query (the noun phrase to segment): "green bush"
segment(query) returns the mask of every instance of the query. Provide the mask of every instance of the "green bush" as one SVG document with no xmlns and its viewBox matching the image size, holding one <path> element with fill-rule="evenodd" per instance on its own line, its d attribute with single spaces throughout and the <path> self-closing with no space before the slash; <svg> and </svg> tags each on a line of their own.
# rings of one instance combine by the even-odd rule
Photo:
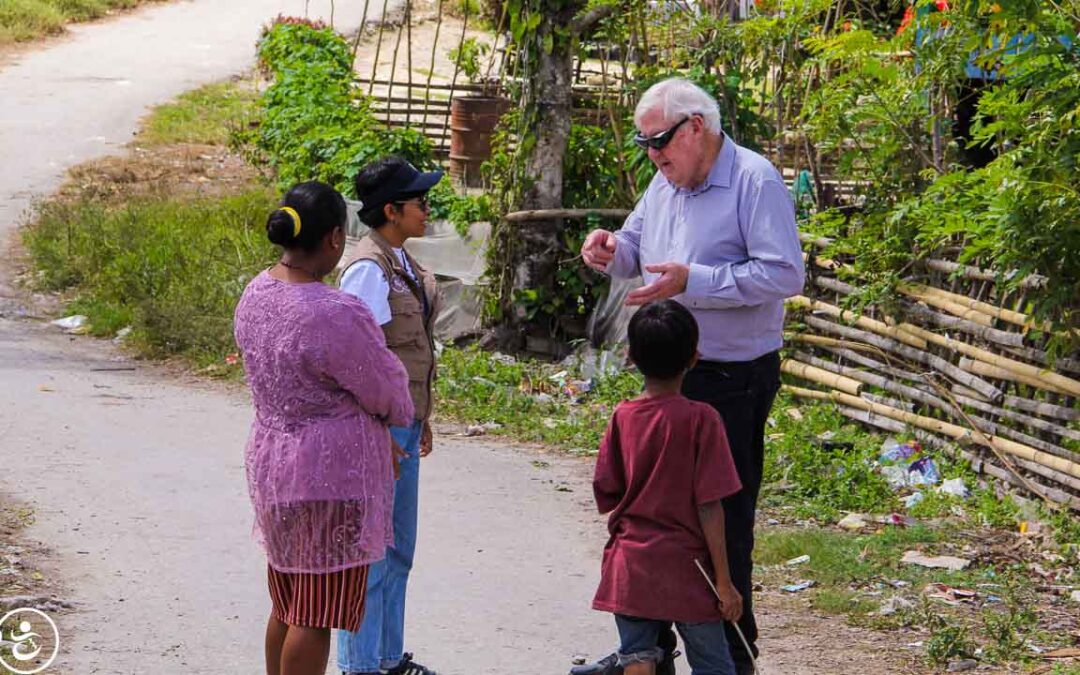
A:
<svg viewBox="0 0 1080 675">
<path fill-rule="evenodd" d="M 430 143 L 420 132 L 410 129 L 389 129 L 372 114 L 369 102 L 356 86 L 350 45 L 331 29 L 287 19 L 280 19 L 263 35 L 258 47 L 259 64 L 274 80 L 260 100 L 260 120 L 257 129 L 241 141 L 252 145 L 263 154 L 275 170 L 279 186 L 283 189 L 303 180 L 318 179 L 333 185 L 346 194 L 352 194 L 351 180 L 364 165 L 390 154 L 401 155 L 420 167 L 430 167 L 433 163 Z"/>
<path fill-rule="evenodd" d="M 72 289 L 76 298 L 70 310 L 87 314 L 94 333 L 107 336 L 129 324 L 133 330 L 131 341 L 143 353 L 156 356 L 180 354 L 198 361 L 216 360 L 233 350 L 232 317 L 235 304 L 248 281 L 277 257 L 274 248 L 265 238 L 265 218 L 275 203 L 268 191 L 256 190 L 233 197 L 189 200 L 138 197 L 113 210 L 95 201 L 51 202 L 42 206 L 39 221 L 24 233 L 24 241 L 32 256 L 43 288 L 54 290 Z"/>
</svg>

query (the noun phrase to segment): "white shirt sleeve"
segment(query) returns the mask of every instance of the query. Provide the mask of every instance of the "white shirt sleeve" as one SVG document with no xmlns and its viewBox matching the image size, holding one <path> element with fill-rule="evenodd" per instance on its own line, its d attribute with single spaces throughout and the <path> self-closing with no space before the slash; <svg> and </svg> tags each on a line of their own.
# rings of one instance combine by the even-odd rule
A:
<svg viewBox="0 0 1080 675">
<path fill-rule="evenodd" d="M 380 266 L 372 260 L 361 260 L 350 266 L 343 274 L 339 283 L 340 289 L 364 302 L 370 309 L 379 325 L 384 325 L 390 322 L 392 317 L 389 302 L 390 285 Z"/>
</svg>

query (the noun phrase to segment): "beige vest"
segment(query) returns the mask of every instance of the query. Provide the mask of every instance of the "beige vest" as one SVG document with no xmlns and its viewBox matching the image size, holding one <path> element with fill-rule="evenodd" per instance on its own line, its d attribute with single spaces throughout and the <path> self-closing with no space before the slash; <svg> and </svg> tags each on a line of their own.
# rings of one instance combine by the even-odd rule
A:
<svg viewBox="0 0 1080 675">
<path fill-rule="evenodd" d="M 432 410 L 432 389 L 435 376 L 434 337 L 434 322 L 439 310 L 440 299 L 435 276 L 420 266 L 410 254 L 405 253 L 410 266 L 420 280 L 420 286 L 409 276 L 393 248 L 377 230 L 373 230 L 357 244 L 354 258 L 349 266 L 361 260 L 371 260 L 379 265 L 390 285 L 389 300 L 391 319 L 383 328 L 387 345 L 404 364 L 409 376 L 409 388 L 415 408 L 415 417 L 420 420 L 428 420 Z M 423 297 L 427 298 L 428 310 L 425 321 Z"/>
</svg>

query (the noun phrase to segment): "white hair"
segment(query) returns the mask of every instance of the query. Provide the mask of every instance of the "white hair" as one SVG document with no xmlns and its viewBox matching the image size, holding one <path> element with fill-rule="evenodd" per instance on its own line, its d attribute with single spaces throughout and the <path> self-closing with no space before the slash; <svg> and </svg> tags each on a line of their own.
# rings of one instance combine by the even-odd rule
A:
<svg viewBox="0 0 1080 675">
<path fill-rule="evenodd" d="M 640 129 L 641 119 L 648 112 L 659 109 L 663 114 L 665 120 L 673 121 L 696 114 L 701 116 L 707 129 L 717 135 L 722 134 L 721 117 L 718 102 L 709 94 L 691 81 L 681 78 L 670 78 L 652 85 L 641 97 L 635 109 L 634 118 L 635 125 Z"/>
</svg>

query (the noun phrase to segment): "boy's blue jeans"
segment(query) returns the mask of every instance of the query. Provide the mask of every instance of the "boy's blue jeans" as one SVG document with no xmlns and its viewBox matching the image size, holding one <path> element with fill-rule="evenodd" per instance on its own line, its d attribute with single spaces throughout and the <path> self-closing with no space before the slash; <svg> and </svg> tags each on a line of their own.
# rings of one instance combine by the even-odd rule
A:
<svg viewBox="0 0 1080 675">
<path fill-rule="evenodd" d="M 735 667 L 729 651 L 723 621 L 702 623 L 674 623 L 683 641 L 692 675 L 736 675 Z M 659 632 L 672 622 L 638 618 L 615 614 L 615 620 L 620 637 L 619 662 L 621 666 L 644 662 L 659 662 L 663 655 L 663 650 L 657 646 Z"/>
<path fill-rule="evenodd" d="M 394 541 L 392 546 L 387 548 L 386 558 L 369 566 L 364 618 L 359 632 L 338 631 L 337 666 L 346 673 L 374 673 L 397 666 L 403 658 L 406 587 L 414 556 L 417 528 L 419 469 L 419 448 L 424 422 L 417 421 L 408 427 L 394 427 L 390 429 L 392 437 L 408 456 L 400 461 L 400 476 L 394 487 L 393 521 Z"/>
</svg>

